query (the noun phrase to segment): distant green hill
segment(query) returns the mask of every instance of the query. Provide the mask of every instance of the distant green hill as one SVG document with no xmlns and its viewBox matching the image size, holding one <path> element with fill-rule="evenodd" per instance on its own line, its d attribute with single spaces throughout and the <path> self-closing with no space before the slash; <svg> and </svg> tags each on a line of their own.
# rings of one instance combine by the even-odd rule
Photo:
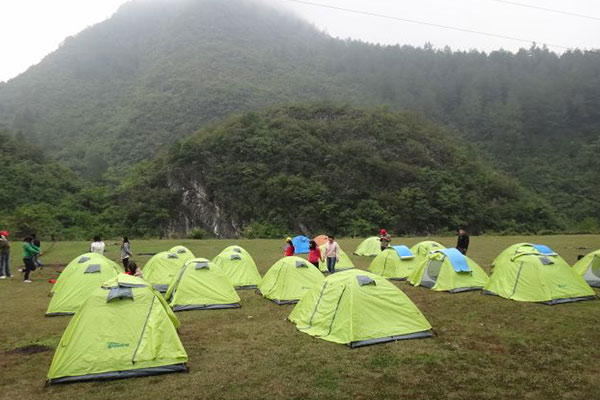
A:
<svg viewBox="0 0 600 400">
<path fill-rule="evenodd" d="M 475 232 L 484 230 L 534 232 L 546 229 L 560 229 L 560 223 L 546 202 L 511 179 L 495 172 L 470 149 L 457 144 L 457 137 L 414 114 L 392 112 L 385 109 L 370 110 L 322 104 L 275 107 L 267 111 L 247 113 L 201 131 L 172 149 L 153 171 L 162 170 L 170 188 L 180 194 L 179 207 L 173 210 L 171 227 L 178 231 L 185 227 L 198 227 L 223 235 L 271 236 L 300 231 L 313 233 L 332 232 L 343 235 L 369 235 L 384 226 L 398 234 L 422 234 L 452 230 L 464 223 Z"/>
<path fill-rule="evenodd" d="M 600 56 L 576 51 L 560 56 L 536 47 L 513 54 L 501 51 L 491 53 L 438 51 L 428 47 L 384 46 L 334 39 L 292 15 L 251 0 L 135 0 L 126 4 L 111 18 L 65 40 L 63 46 L 14 80 L 0 85 L 0 124 L 41 146 L 50 157 L 65 163 L 95 182 L 108 167 L 130 165 L 149 158 L 177 140 L 231 114 L 281 104 L 319 100 L 342 101 L 351 105 L 390 105 L 393 109 L 417 111 L 459 133 L 454 142 L 468 141 L 497 167 L 546 199 L 569 219 L 568 224 L 599 228 L 600 222 L 600 169 L 596 162 L 600 140 Z"/>
</svg>

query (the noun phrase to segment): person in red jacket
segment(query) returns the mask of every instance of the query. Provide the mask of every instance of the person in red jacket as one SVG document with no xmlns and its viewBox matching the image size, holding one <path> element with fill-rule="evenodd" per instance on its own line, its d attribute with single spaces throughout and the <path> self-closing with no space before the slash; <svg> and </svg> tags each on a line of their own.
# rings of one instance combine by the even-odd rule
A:
<svg viewBox="0 0 600 400">
<path fill-rule="evenodd" d="M 287 256 L 293 256 L 295 252 L 295 249 L 292 242 L 292 238 L 291 237 L 287 237 L 286 240 L 286 245 L 284 249 L 284 255 Z"/>
<path fill-rule="evenodd" d="M 321 252 L 319 248 L 314 240 L 309 241 L 309 250 L 308 261 L 312 264 L 318 269 L 319 269 L 319 261 L 323 261 L 323 258 Z"/>
</svg>

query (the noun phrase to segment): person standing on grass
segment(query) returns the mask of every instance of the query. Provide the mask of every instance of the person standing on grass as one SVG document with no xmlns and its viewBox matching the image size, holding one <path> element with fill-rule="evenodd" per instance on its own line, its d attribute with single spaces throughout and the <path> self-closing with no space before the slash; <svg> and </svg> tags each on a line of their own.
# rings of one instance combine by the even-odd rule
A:
<svg viewBox="0 0 600 400">
<path fill-rule="evenodd" d="M 466 256 L 469 245 L 469 236 L 464 228 L 459 228 L 456 249 L 460 251 L 464 256 L 465 254 Z"/>
<path fill-rule="evenodd" d="M 309 241 L 309 250 L 308 261 L 312 264 L 318 269 L 319 269 L 319 261 L 323 261 L 323 260 L 320 249 L 319 248 L 314 240 Z"/>
<path fill-rule="evenodd" d="M 292 242 L 292 238 L 291 237 L 287 237 L 286 240 L 286 245 L 284 248 L 284 256 L 293 256 L 295 252 L 295 248 Z"/>
<path fill-rule="evenodd" d="M 102 255 L 104 254 L 105 246 L 104 242 L 101 240 L 100 236 L 94 236 L 93 241 L 90 246 L 90 252 L 93 253 L 97 253 Z"/>
<path fill-rule="evenodd" d="M 328 272 L 332 274 L 335 272 L 335 266 L 339 259 L 340 248 L 338 244 L 335 240 L 334 235 L 328 235 L 328 240 L 325 247 L 325 254 Z"/>
<path fill-rule="evenodd" d="M 379 235 L 380 241 L 380 246 L 382 251 L 390 248 L 391 241 L 392 239 L 390 234 L 384 229 L 380 229 Z"/>
<path fill-rule="evenodd" d="M 127 266 L 129 262 L 130 257 L 132 257 L 133 253 L 131 252 L 131 248 L 129 240 L 127 236 L 123 236 L 122 238 L 120 256 L 123 265 L 126 271 L 127 271 Z"/>
<path fill-rule="evenodd" d="M 32 233 L 31 235 L 32 241 L 32 245 L 36 246 L 40 251 L 41 253 L 41 241 L 36 237 L 36 233 Z M 38 267 L 42 267 L 45 265 L 38 259 L 38 255 L 36 254 L 33 259 L 33 262 L 36 268 Z"/>
<path fill-rule="evenodd" d="M 23 248 L 23 260 L 25 267 L 23 271 L 24 275 L 24 283 L 28 283 L 32 282 L 29 279 L 30 272 L 36 269 L 36 264 L 34 263 L 34 259 L 41 254 L 40 248 L 36 246 L 32 243 L 33 239 L 30 235 L 24 239 Z"/>
<path fill-rule="evenodd" d="M 8 240 L 9 233 L 6 231 L 2 231 L 0 234 L 0 279 L 12 278 L 10 271 L 9 263 L 10 255 L 10 244 Z"/>
</svg>

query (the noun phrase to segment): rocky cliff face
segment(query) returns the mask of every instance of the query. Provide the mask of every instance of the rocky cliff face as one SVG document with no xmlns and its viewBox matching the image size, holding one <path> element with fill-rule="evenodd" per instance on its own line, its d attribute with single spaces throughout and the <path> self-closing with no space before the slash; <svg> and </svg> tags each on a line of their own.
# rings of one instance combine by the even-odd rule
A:
<svg viewBox="0 0 600 400">
<path fill-rule="evenodd" d="M 199 228 L 211 233 L 218 237 L 230 238 L 240 236 L 242 232 L 242 227 L 229 217 L 216 200 L 211 197 L 198 174 L 194 174 L 191 176 L 174 176 L 170 177 L 169 184 L 170 188 L 181 195 L 181 200 L 180 205 L 177 211 L 177 215 L 168 228 L 168 234 L 179 233 L 183 232 L 188 233 L 194 229 Z"/>
</svg>

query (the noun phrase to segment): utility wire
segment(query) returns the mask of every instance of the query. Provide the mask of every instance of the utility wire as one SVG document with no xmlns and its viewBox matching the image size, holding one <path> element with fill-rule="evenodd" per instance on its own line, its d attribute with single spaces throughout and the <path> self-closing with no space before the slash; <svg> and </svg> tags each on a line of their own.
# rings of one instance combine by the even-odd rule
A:
<svg viewBox="0 0 600 400">
<path fill-rule="evenodd" d="M 600 18 L 592 16 L 565 11 L 553 9 L 548 8 L 539 6 L 531 5 L 512 1 L 502 0 L 489 0 L 491 1 L 522 7 L 535 9 L 553 13 L 561 14 L 569 16 L 582 18 L 600 21 Z"/>
<path fill-rule="evenodd" d="M 359 10 L 340 7 L 300 0 L 281 0 L 284 1 L 330 9 L 352 13 L 376 17 L 410 23 L 433 27 L 469 33 L 521 42 L 530 44 L 538 42 L 544 44 L 549 47 L 559 48 L 565 50 L 571 50 L 574 48 L 562 45 L 552 44 L 541 41 L 520 38 L 499 34 L 497 34 L 458 27 L 433 23 L 417 20 L 391 16 L 377 13 Z"/>
</svg>

